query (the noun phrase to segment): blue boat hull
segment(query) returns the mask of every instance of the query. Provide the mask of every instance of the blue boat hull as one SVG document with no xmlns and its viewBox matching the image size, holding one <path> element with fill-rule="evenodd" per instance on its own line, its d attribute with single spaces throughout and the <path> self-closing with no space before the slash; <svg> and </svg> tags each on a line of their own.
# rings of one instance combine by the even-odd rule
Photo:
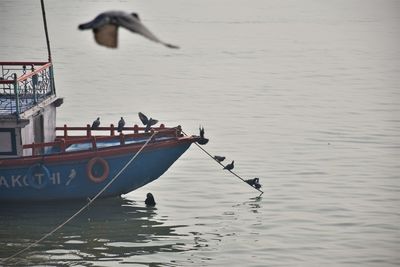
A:
<svg viewBox="0 0 400 267">
<path fill-rule="evenodd" d="M 80 157 L 78 152 L 75 157 L 56 162 L 44 158 L 35 162 L 24 165 L 20 163 L 15 166 L 0 167 L 0 201 L 4 202 L 39 201 L 47 201 L 92 198 L 112 180 L 135 155 L 135 150 L 129 151 L 125 150 L 114 152 L 112 148 L 101 152 L 96 152 Z M 128 193 L 153 181 L 159 177 L 189 148 L 192 142 L 177 142 L 171 145 L 151 148 L 142 151 L 101 195 L 101 198 L 117 196 Z"/>
</svg>

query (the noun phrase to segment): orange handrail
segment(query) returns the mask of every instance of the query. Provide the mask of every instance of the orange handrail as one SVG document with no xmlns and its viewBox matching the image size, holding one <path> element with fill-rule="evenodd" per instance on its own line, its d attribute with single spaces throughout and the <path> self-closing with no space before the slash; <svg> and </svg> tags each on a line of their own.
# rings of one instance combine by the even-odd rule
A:
<svg viewBox="0 0 400 267">
<path fill-rule="evenodd" d="M 52 63 L 48 63 L 35 70 L 29 73 L 27 73 L 23 75 L 18 78 L 17 77 L 17 81 L 22 81 L 27 79 L 35 75 L 40 73 L 42 71 L 50 67 L 51 65 L 52 67 Z"/>
<path fill-rule="evenodd" d="M 69 136 L 68 133 L 70 131 L 79 131 L 86 132 L 86 136 L 88 137 L 92 136 L 92 131 L 108 131 L 110 132 L 110 136 L 115 136 L 116 127 L 112 124 L 108 127 L 99 127 L 95 129 L 91 129 L 91 127 L 88 123 L 85 127 L 69 127 L 65 125 L 61 127 L 56 127 L 55 130 L 58 131 L 63 131 L 63 137 L 66 138 L 71 137 L 73 138 L 75 136 Z M 144 132 L 146 128 L 144 127 L 140 127 L 136 124 L 132 127 L 125 127 L 124 126 L 123 131 L 134 131 L 132 132 L 138 135 L 140 131 Z M 162 124 L 158 127 L 151 128 L 158 131 L 176 131 L 175 128 L 166 128 L 164 124 Z"/>
</svg>

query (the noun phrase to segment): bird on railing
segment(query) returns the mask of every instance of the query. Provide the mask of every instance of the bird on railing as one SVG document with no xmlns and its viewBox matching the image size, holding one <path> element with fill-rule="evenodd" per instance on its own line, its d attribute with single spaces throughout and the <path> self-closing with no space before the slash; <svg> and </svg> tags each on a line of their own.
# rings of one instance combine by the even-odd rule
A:
<svg viewBox="0 0 400 267">
<path fill-rule="evenodd" d="M 117 131 L 121 133 L 125 125 L 125 122 L 122 116 L 118 123 L 118 126 Z"/>
<path fill-rule="evenodd" d="M 214 158 L 214 159 L 220 163 L 220 162 L 224 161 L 226 157 L 222 156 L 215 155 Z"/>
<path fill-rule="evenodd" d="M 176 49 L 180 47 L 164 42 L 159 39 L 143 25 L 137 13 L 130 13 L 122 11 L 108 11 L 100 14 L 91 21 L 86 23 L 81 24 L 77 27 L 81 30 L 92 29 L 94 34 L 95 40 L 98 44 L 111 48 L 116 48 L 118 45 L 118 29 L 120 26 L 125 28 L 133 32 L 141 35 L 150 40 L 164 45 L 169 48 L 173 48 Z"/>
<path fill-rule="evenodd" d="M 152 128 L 150 127 L 158 123 L 158 120 L 152 119 L 150 116 L 150 119 L 145 115 L 143 113 L 139 112 L 138 114 L 140 119 L 143 124 L 144 125 L 146 126 L 145 131 L 146 132 L 147 132 Z"/>
<path fill-rule="evenodd" d="M 93 122 L 91 128 L 93 130 L 98 129 L 100 125 L 100 117 L 99 117 L 94 121 Z"/>
<path fill-rule="evenodd" d="M 230 162 L 232 163 L 226 165 L 223 169 L 229 170 L 229 171 L 233 169 L 234 167 L 234 161 Z"/>
</svg>

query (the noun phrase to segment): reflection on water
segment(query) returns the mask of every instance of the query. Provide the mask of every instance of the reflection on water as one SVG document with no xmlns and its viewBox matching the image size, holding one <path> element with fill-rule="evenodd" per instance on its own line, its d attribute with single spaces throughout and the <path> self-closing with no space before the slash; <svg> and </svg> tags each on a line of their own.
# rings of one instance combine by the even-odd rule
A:
<svg viewBox="0 0 400 267">
<path fill-rule="evenodd" d="M 178 252 L 186 249 L 181 245 L 176 243 L 172 237 L 178 235 L 175 230 L 178 226 L 165 226 L 165 217 L 162 221 L 156 218 L 157 208 L 136 207 L 136 203 L 122 198 L 99 200 L 71 222 L 47 239 L 14 260 L 10 260 L 8 264 L 26 266 L 45 264 L 49 266 L 59 266 L 63 264 L 81 264 L 93 261 L 100 262 L 119 262 L 132 256 L 154 254 L 161 252 Z M 73 202 L 68 204 L 58 203 L 26 205 L 20 204 L 8 204 L 0 207 L 1 221 L 0 258 L 6 258 L 39 239 L 68 218 L 86 203 Z"/>
</svg>

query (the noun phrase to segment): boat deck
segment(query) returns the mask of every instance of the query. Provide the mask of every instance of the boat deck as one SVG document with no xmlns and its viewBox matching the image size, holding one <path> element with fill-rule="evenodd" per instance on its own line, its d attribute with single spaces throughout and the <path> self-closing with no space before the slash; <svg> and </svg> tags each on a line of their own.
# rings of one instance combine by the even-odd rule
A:
<svg viewBox="0 0 400 267">
<path fill-rule="evenodd" d="M 15 115 L 18 117 L 22 113 L 41 102 L 50 96 L 55 95 L 55 90 L 52 75 L 52 64 L 48 62 L 0 62 L 0 116 L 6 116 Z"/>
<path fill-rule="evenodd" d="M 8 96 L 10 95 L 0 95 L 0 117 L 3 116 L 16 115 L 18 110 L 21 113 L 29 109 L 37 104 L 33 96 L 27 97 L 29 96 L 25 96 L 24 98 L 18 100 L 19 104 L 17 108 L 17 100 L 13 97 Z"/>
<path fill-rule="evenodd" d="M 145 143 L 156 131 L 156 135 L 152 139 L 152 143 L 156 142 L 157 143 L 176 139 L 183 136 L 181 130 L 181 126 L 173 127 L 165 127 L 163 123 L 158 127 L 153 128 L 148 132 L 146 132 L 144 127 L 139 127 L 137 124 L 132 127 L 124 127 L 121 133 L 117 132 L 115 127 L 111 123 L 110 127 L 99 127 L 98 129 L 92 130 L 90 125 L 83 127 L 69 127 L 65 125 L 62 127 L 56 127 L 56 132 L 62 132 L 62 135 L 57 135 L 56 139 L 52 142 L 24 144 L 23 149 L 28 153 L 23 153 L 27 156 L 48 155 L 97 150 L 107 148 L 116 148 L 128 145 L 139 145 Z"/>
<path fill-rule="evenodd" d="M 65 152 L 75 152 L 79 151 L 92 150 L 93 148 L 93 143 L 90 141 L 89 141 L 82 143 L 78 143 L 72 144 L 65 149 Z M 113 140 L 96 141 L 96 148 L 98 149 L 112 147 L 116 147 L 121 146 L 121 144 L 120 140 L 116 139 L 111 139 Z M 134 144 L 139 144 L 144 143 L 148 140 L 148 136 L 143 138 L 126 138 L 124 143 L 125 145 Z M 62 152 L 60 146 L 54 146 L 47 149 L 46 148 L 45 154 L 48 155 L 60 153 Z M 153 140 L 157 142 L 162 141 L 171 140 L 176 138 L 177 137 L 165 136 L 163 137 L 157 137 Z"/>
</svg>

